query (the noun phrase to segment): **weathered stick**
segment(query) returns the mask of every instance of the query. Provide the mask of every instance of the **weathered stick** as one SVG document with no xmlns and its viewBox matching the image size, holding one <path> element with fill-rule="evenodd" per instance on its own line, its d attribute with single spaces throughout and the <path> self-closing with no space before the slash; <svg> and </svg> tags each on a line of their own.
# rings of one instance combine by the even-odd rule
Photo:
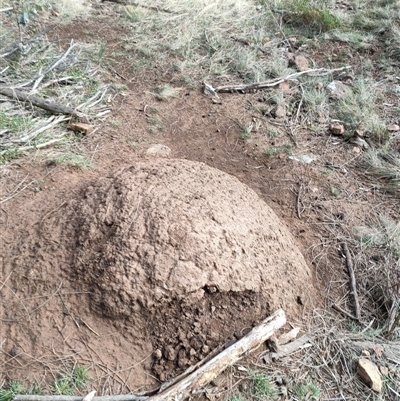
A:
<svg viewBox="0 0 400 401">
<path fill-rule="evenodd" d="M 54 114 L 60 114 L 69 115 L 80 118 L 84 118 L 85 116 L 83 113 L 79 112 L 72 108 L 60 105 L 56 103 L 45 100 L 16 89 L 12 89 L 7 87 L 0 87 L 0 94 L 19 101 L 29 103 L 34 106 L 41 108 Z"/>
<path fill-rule="evenodd" d="M 277 330 L 285 325 L 286 321 L 284 310 L 280 309 L 273 314 L 258 325 L 252 331 L 203 365 L 198 369 L 191 373 L 183 379 L 157 394 L 151 396 L 129 395 L 121 395 L 101 397 L 94 397 L 92 401 L 139 401 L 143 400 L 150 401 L 182 401 L 202 388 L 213 380 L 228 367 L 257 348 L 273 335 Z M 82 401 L 82 397 L 60 396 L 44 396 L 16 395 L 13 400 L 16 401 Z"/>
<path fill-rule="evenodd" d="M 352 261 L 351 256 L 348 247 L 346 243 L 342 243 L 342 248 L 346 258 L 346 263 L 350 280 L 350 284 L 351 292 L 354 298 L 355 310 L 355 316 L 358 321 L 361 317 L 360 308 L 356 286 L 356 282 Z"/>
<path fill-rule="evenodd" d="M 221 86 L 214 88 L 214 92 L 235 92 L 244 93 L 250 90 L 258 90 L 279 85 L 279 84 L 289 80 L 293 80 L 301 76 L 306 74 L 325 75 L 330 73 L 343 71 L 352 68 L 351 66 L 347 66 L 342 68 L 332 69 L 320 68 L 316 69 L 312 69 L 291 74 L 285 77 L 275 79 L 257 83 L 247 84 L 229 85 Z"/>
<path fill-rule="evenodd" d="M 278 352 L 273 352 L 269 353 L 263 358 L 265 363 L 269 363 L 271 362 L 287 356 L 297 351 L 298 350 L 311 345 L 310 343 L 313 339 L 313 337 L 307 334 L 305 334 L 294 341 L 280 347 Z"/>
</svg>

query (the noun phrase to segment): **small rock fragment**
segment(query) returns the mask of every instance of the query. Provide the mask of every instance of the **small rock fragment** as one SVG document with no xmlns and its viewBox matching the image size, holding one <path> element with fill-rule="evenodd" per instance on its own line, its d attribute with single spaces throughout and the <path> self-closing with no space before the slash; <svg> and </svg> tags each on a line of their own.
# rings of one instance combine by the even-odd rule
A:
<svg viewBox="0 0 400 401">
<path fill-rule="evenodd" d="M 362 356 L 368 357 L 370 356 L 370 352 L 367 350 L 363 349 L 361 353 Z"/>
<path fill-rule="evenodd" d="M 396 132 L 400 131 L 400 126 L 396 124 L 390 124 L 387 128 L 388 131 L 391 132 Z"/>
<path fill-rule="evenodd" d="M 350 87 L 344 84 L 340 81 L 333 81 L 326 86 L 326 90 L 330 98 L 338 100 L 339 99 L 345 98 L 346 96 L 350 95 L 352 91 Z"/>
<path fill-rule="evenodd" d="M 162 351 L 160 349 L 156 349 L 154 352 L 154 357 L 159 360 L 160 359 L 162 358 Z"/>
<path fill-rule="evenodd" d="M 271 111 L 271 115 L 276 118 L 282 118 L 286 116 L 286 109 L 285 104 L 281 103 L 278 103 Z"/>
<path fill-rule="evenodd" d="M 290 82 L 288 81 L 283 81 L 285 82 L 281 82 L 278 87 L 282 92 L 287 93 L 285 94 L 291 93 L 290 84 Z"/>
<path fill-rule="evenodd" d="M 322 82 L 318 82 L 315 87 L 315 89 L 320 90 L 323 88 L 324 84 Z"/>
<path fill-rule="evenodd" d="M 307 71 L 309 68 L 309 63 L 305 56 L 299 55 L 294 57 L 294 63 L 298 71 Z"/>
<path fill-rule="evenodd" d="M 339 123 L 331 123 L 329 126 L 329 131 L 334 135 L 343 135 L 343 134 L 345 131 L 345 129 L 343 125 Z"/>
<path fill-rule="evenodd" d="M 371 389 L 377 392 L 382 392 L 382 380 L 381 375 L 378 368 L 374 363 L 367 359 L 361 358 L 359 361 L 357 371 L 358 374 L 364 383 L 368 385 Z"/>
<path fill-rule="evenodd" d="M 164 351 L 164 355 L 167 360 L 174 361 L 176 359 L 177 355 L 177 351 L 171 346 L 167 346 Z"/>
<path fill-rule="evenodd" d="M 146 151 L 146 155 L 150 156 L 167 157 L 170 155 L 171 151 L 172 150 L 168 147 L 164 145 L 160 144 L 154 144 L 156 145 L 151 145 Z"/>
<path fill-rule="evenodd" d="M 389 373 L 389 369 L 387 367 L 383 366 L 379 366 L 379 369 L 382 375 L 387 376 Z"/>
</svg>

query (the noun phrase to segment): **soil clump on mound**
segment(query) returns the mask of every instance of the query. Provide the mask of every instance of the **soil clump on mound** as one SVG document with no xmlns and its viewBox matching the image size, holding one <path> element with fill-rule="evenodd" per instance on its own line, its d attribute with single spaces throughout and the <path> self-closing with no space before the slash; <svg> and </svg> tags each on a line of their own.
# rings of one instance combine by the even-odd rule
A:
<svg viewBox="0 0 400 401">
<path fill-rule="evenodd" d="M 186 368 L 208 353 L 218 342 L 243 336 L 243 328 L 248 328 L 277 308 L 282 306 L 289 315 L 298 314 L 303 299 L 312 293 L 310 271 L 291 236 L 271 209 L 250 189 L 231 176 L 203 164 L 181 160 L 151 160 L 134 165 L 119 172 L 115 177 L 103 179 L 86 189 L 84 199 L 72 206 L 76 214 L 71 220 L 79 227 L 73 268 L 79 281 L 84 281 L 92 293 L 91 306 L 94 311 L 109 318 L 130 321 L 134 329 L 151 335 L 156 358 L 153 370 L 162 381 L 178 370 Z"/>
<path fill-rule="evenodd" d="M 135 366 L 135 375 L 125 380 L 133 386 L 141 384 L 149 369 L 162 381 L 169 379 L 226 343 L 241 337 L 257 323 L 279 307 L 284 309 L 289 318 L 297 318 L 303 311 L 305 302 L 315 299 L 311 273 L 293 238 L 276 215 L 255 192 L 232 176 L 201 163 L 184 160 L 152 159 L 139 162 L 114 174 L 91 183 L 57 207 L 48 200 L 48 210 L 32 203 L 31 210 L 38 208 L 39 221 L 33 224 L 34 230 L 22 224 L 20 238 L 10 241 L 14 247 L 5 257 L 12 263 L 6 267 L 10 272 L 10 281 L 19 292 L 6 294 L 4 314 L 8 349 L 32 349 L 32 359 L 57 351 L 66 354 L 72 349 L 82 358 L 85 353 L 115 370 L 125 366 Z M 32 299 L 32 311 L 24 311 L 19 303 L 18 295 Z M 22 364 L 11 357 L 9 371 Z"/>
</svg>

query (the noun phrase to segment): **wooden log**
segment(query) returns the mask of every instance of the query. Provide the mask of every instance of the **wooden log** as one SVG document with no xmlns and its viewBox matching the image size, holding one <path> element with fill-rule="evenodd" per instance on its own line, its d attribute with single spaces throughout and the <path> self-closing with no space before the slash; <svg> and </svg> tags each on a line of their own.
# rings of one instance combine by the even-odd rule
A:
<svg viewBox="0 0 400 401">
<path fill-rule="evenodd" d="M 92 401 L 139 401 L 143 400 L 150 401 L 181 401 L 194 394 L 213 380 L 229 366 L 233 364 L 256 349 L 272 336 L 275 332 L 286 324 L 286 318 L 284 310 L 280 309 L 263 321 L 245 336 L 213 358 L 199 368 L 182 379 L 161 392 L 151 396 L 129 395 L 119 395 L 103 397 L 94 397 Z M 60 396 L 44 396 L 16 395 L 13 400 L 16 401 L 82 401 L 82 397 Z"/>
<path fill-rule="evenodd" d="M 69 115 L 81 118 L 85 117 L 83 113 L 79 112 L 72 108 L 60 105 L 29 94 L 25 92 L 19 90 L 1 86 L 0 89 L 0 94 L 1 94 L 10 98 L 18 100 L 25 103 L 28 103 L 34 106 L 41 108 L 54 114 L 60 114 Z"/>
</svg>

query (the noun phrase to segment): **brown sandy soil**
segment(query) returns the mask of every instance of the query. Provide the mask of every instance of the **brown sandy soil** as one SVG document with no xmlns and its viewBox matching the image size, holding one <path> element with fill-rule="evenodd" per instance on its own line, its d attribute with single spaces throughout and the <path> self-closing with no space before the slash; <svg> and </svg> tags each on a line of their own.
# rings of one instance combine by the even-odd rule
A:
<svg viewBox="0 0 400 401">
<path fill-rule="evenodd" d="M 179 76 L 153 68 L 144 75 L 135 75 L 125 57 L 107 58 L 112 52 L 123 51 L 120 41 L 123 30 L 111 17 L 86 20 L 84 26 L 75 23 L 60 27 L 51 35 L 63 46 L 71 40 L 90 41 L 94 35 L 107 43 L 106 56 L 108 67 L 103 78 L 129 87 L 114 98 L 112 115 L 99 126 L 97 132 L 81 140 L 95 168 L 79 171 L 60 165 L 47 165 L 41 155 L 20 159 L 2 167 L 0 171 L 4 198 L 13 197 L 1 204 L 2 261 L 1 310 L 2 372 L 7 379 L 25 378 L 45 382 L 63 366 L 77 362 L 92 366 L 93 386 L 102 394 L 115 394 L 147 389 L 173 376 L 218 346 L 242 335 L 277 307 L 284 307 L 291 322 L 306 326 L 304 318 L 313 308 L 323 307 L 328 297 L 336 299 L 346 293 L 347 280 L 338 245 L 350 227 L 362 224 L 377 207 L 395 215 L 396 207 L 391 197 L 378 192 L 356 172 L 353 166 L 359 155 L 352 145 L 329 136 L 297 128 L 291 137 L 284 122 L 254 113 L 261 93 L 220 95 L 221 103 L 217 104 L 200 92 L 201 81 L 189 86 L 182 83 Z M 240 139 L 241 130 L 236 121 L 251 122 L 255 119 L 280 132 L 278 139 L 255 133 L 248 141 Z M 316 158 L 310 165 L 291 159 L 284 155 L 269 157 L 262 153 L 267 147 L 295 145 L 294 155 L 312 155 Z M 180 88 L 179 96 L 158 102 L 150 92 L 163 82 Z M 149 158 L 144 154 L 150 144 L 162 143 L 172 149 L 169 158 Z M 330 186 L 341 189 L 339 196 L 331 196 Z M 157 127 L 148 119 L 153 116 L 161 121 Z M 212 269 L 220 269 L 221 275 L 214 278 Z M 331 174 L 326 174 L 327 163 L 334 167 Z M 244 276 L 239 267 L 248 262 Z M 183 263 L 172 268 L 177 259 Z"/>
</svg>

